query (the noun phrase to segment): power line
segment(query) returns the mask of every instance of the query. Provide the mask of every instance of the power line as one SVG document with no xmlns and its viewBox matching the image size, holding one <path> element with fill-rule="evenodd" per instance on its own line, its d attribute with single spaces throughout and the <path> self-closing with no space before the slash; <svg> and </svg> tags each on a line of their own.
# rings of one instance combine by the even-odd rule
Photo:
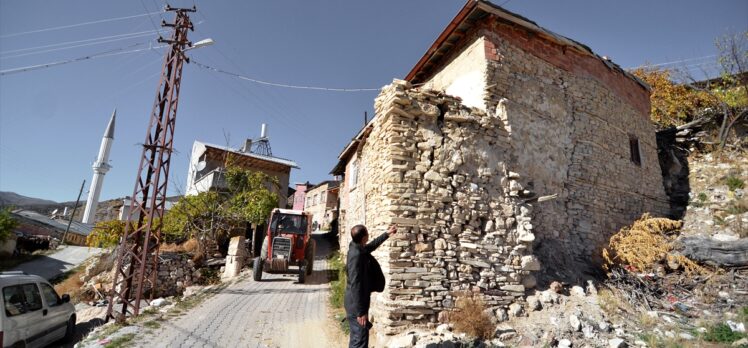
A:
<svg viewBox="0 0 748 348">
<path fill-rule="evenodd" d="M 691 58 L 672 61 L 671 62 L 667 62 L 655 64 L 644 64 L 636 67 L 630 68 L 627 70 L 631 70 L 639 68 L 654 67 L 658 67 L 678 64 L 680 63 L 694 61 L 704 60 L 708 58 L 714 58 L 718 56 L 718 55 L 714 54 L 716 55 L 711 55 Z"/>
<path fill-rule="evenodd" d="M 0 54 L 5 54 L 21 52 L 52 47 L 62 46 L 70 44 L 75 44 L 94 41 L 104 40 L 114 38 L 130 36 L 143 34 L 147 33 L 151 34 L 155 32 L 150 30 L 148 31 L 144 31 L 129 33 L 106 36 L 94 38 L 72 41 L 51 44 L 33 47 L 12 50 L 4 51 L 0 51 Z"/>
<path fill-rule="evenodd" d="M 47 68 L 91 59 L 133 53 L 167 47 L 168 45 L 155 46 L 147 48 L 124 51 L 124 49 L 144 44 L 143 42 L 130 46 L 107 51 L 82 57 L 67 60 L 48 63 L 11 69 L 0 70 L 0 76 L 30 71 Z"/>
<path fill-rule="evenodd" d="M 160 12 L 151 12 L 142 14 L 129 16 L 113 18 L 80 23 L 68 25 L 34 30 L 30 31 L 1 35 L 0 38 L 6 38 L 35 33 L 50 31 L 70 28 L 88 25 L 128 19 L 149 16 Z"/>
<path fill-rule="evenodd" d="M 147 33 L 143 34 L 124 37 L 94 42 L 85 43 L 71 46 L 54 48 L 34 52 L 30 52 L 13 55 L 5 56 L 0 57 L 0 59 L 6 59 L 20 57 L 51 52 L 70 49 L 75 48 L 95 45 L 113 42 L 148 36 L 152 35 L 154 32 L 148 31 Z"/>
<path fill-rule="evenodd" d="M 149 20 L 155 30 L 158 31 L 158 28 L 152 18 L 149 15 Z M 145 11 L 149 11 L 149 10 L 143 1 L 144 0 L 140 0 L 140 2 L 142 6 Z M 160 16 L 160 12 L 155 12 L 158 13 L 159 13 L 159 17 Z"/>
<path fill-rule="evenodd" d="M 341 92 L 359 92 L 378 91 L 382 88 L 335 88 L 312 86 L 302 86 L 271 82 L 255 79 L 209 66 L 198 62 L 193 59 L 191 62 L 199 67 L 235 77 L 236 78 L 260 84 L 278 87 L 297 89 L 328 91 Z"/>
</svg>

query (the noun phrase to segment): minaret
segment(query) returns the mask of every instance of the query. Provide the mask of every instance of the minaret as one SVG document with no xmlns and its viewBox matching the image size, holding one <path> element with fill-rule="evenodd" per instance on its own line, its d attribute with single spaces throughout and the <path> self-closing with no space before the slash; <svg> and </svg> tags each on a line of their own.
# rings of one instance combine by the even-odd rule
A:
<svg viewBox="0 0 748 348">
<path fill-rule="evenodd" d="M 103 184 L 104 176 L 111 167 L 108 163 L 109 154 L 113 140 L 116 112 L 116 108 L 113 112 L 103 137 L 97 159 L 92 166 L 94 173 L 90 188 L 82 221 L 84 223 L 91 224 L 95 223 L 95 216 L 102 185 Z"/>
</svg>

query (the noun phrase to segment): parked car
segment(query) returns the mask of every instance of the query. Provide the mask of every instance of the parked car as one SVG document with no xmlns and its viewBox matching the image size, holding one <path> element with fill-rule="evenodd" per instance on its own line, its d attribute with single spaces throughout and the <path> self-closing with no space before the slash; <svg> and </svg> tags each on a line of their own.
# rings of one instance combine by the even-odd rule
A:
<svg viewBox="0 0 748 348">
<path fill-rule="evenodd" d="M 76 314 L 74 306 L 70 302 L 70 297 L 66 294 L 59 296 L 49 282 L 38 276 L 18 271 L 14 272 L 0 272 L 0 290 L 3 300 L 3 309 L 0 313 L 0 341 L 3 347 L 44 347 L 60 340 L 72 340 L 75 333 Z"/>
</svg>

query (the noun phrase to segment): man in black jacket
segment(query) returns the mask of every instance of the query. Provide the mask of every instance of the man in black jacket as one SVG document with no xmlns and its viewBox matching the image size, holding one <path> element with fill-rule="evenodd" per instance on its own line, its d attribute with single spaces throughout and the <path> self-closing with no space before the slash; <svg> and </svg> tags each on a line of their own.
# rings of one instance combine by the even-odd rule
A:
<svg viewBox="0 0 748 348">
<path fill-rule="evenodd" d="M 352 241 L 349 245 L 346 264 L 347 274 L 347 281 L 344 302 L 350 329 L 349 347 L 354 348 L 368 347 L 369 330 L 372 324 L 368 321 L 368 312 L 370 304 L 370 292 L 381 292 L 384 288 L 384 276 L 378 263 L 371 253 L 392 235 L 397 232 L 397 226 L 393 224 L 389 227 L 388 231 L 367 244 L 368 240 L 368 231 L 364 225 L 356 225 L 351 230 Z"/>
</svg>

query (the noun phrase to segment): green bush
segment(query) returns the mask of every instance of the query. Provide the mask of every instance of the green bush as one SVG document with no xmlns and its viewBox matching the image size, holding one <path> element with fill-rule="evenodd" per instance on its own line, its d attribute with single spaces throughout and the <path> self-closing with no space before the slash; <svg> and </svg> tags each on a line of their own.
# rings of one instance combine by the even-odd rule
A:
<svg viewBox="0 0 748 348">
<path fill-rule="evenodd" d="M 0 211 L 0 243 L 4 242 L 12 236 L 14 228 L 19 224 L 11 215 L 11 208 L 2 208 Z"/>
<path fill-rule="evenodd" d="M 342 331 L 347 335 L 350 331 L 349 324 L 346 319 L 346 314 L 344 310 L 344 298 L 347 279 L 345 268 L 345 263 L 339 252 L 333 252 L 328 259 L 328 265 L 332 273 L 330 297 L 330 302 L 333 308 L 334 316 L 335 320 L 339 322 L 341 331 Z"/>
<path fill-rule="evenodd" d="M 736 332 L 732 331 L 728 325 L 724 323 L 722 323 L 709 327 L 702 337 L 704 340 L 712 342 L 719 342 L 726 343 L 733 342 L 745 337 L 745 333 Z"/>
<path fill-rule="evenodd" d="M 331 282 L 331 290 L 330 301 L 333 307 L 338 308 L 342 308 L 344 303 L 344 296 L 347 278 L 346 279 L 345 265 L 341 256 L 338 252 L 334 252 L 328 259 L 329 268 L 338 276 Z"/>
<path fill-rule="evenodd" d="M 702 192 L 698 194 L 698 197 L 699 201 L 703 202 L 707 202 L 706 201 L 708 197 L 706 193 Z"/>
<path fill-rule="evenodd" d="M 730 191 L 734 191 L 738 189 L 743 189 L 744 187 L 744 181 L 741 179 L 737 177 L 733 176 L 730 176 L 725 179 L 725 183 L 728 187 Z"/>
</svg>

